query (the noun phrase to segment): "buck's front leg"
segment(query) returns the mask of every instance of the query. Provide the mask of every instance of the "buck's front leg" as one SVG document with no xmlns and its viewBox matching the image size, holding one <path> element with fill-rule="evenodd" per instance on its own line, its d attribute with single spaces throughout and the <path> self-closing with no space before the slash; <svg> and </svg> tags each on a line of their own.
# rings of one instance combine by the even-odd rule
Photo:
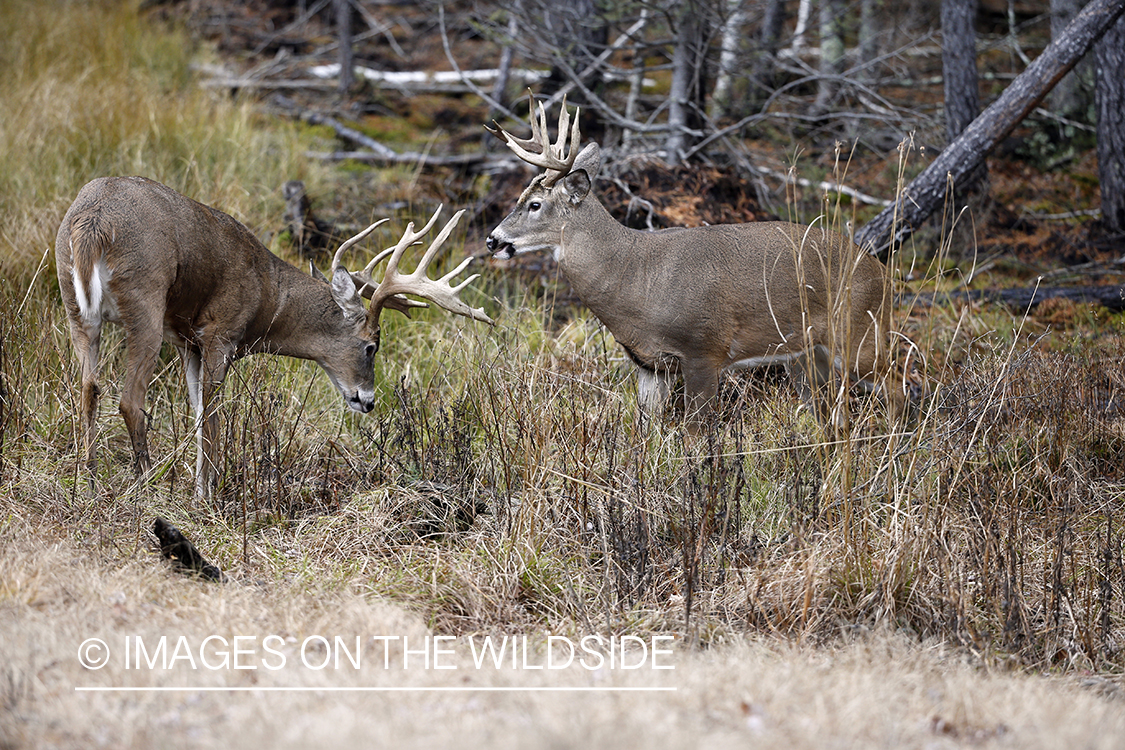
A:
<svg viewBox="0 0 1125 750">
<path fill-rule="evenodd" d="M 846 397 L 842 399 L 837 391 L 842 382 L 836 371 L 829 350 L 824 345 L 814 345 L 791 361 L 787 366 L 802 398 L 812 410 L 818 422 L 830 431 L 833 439 L 840 439 L 849 430 L 849 418 Z"/>
<path fill-rule="evenodd" d="M 693 434 L 698 434 L 705 420 L 712 412 L 718 391 L 719 370 L 706 362 L 687 360 L 681 360 L 681 368 L 684 376 L 685 398 L 685 418 L 689 432 Z"/>
<path fill-rule="evenodd" d="M 644 414 L 653 417 L 659 417 L 661 410 L 666 403 L 670 391 L 671 377 L 665 370 L 660 372 L 638 365 L 636 370 L 637 378 L 637 398 L 639 407 Z"/>
</svg>

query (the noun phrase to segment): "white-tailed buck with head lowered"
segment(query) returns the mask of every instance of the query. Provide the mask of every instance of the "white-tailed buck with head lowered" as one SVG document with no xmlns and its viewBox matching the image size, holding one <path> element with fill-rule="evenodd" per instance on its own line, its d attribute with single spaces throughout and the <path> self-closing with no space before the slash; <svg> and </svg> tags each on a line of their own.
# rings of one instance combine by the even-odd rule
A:
<svg viewBox="0 0 1125 750">
<path fill-rule="evenodd" d="M 471 308 L 457 296 L 477 275 L 451 287 L 450 281 L 464 270 L 470 258 L 437 281 L 426 277 L 425 270 L 460 218 L 458 211 L 435 238 L 412 274 L 398 272 L 401 254 L 434 226 L 441 208 L 419 233 L 410 224 L 399 242 L 376 256 L 361 272 L 351 273 L 340 263 L 345 252 L 386 220 L 377 222 L 342 244 L 333 259 L 331 277 L 306 275 L 267 250 L 245 226 L 226 214 L 192 200 L 159 183 L 140 177 L 97 178 L 84 186 L 64 217 L 56 238 L 57 274 L 81 373 L 81 420 L 91 493 L 96 472 L 97 372 L 102 325 L 106 320 L 122 325 L 125 335 L 127 371 L 119 406 L 133 446 L 135 474 L 143 478 L 151 468 L 146 435 L 145 394 L 156 367 L 162 340 L 175 346 L 183 363 L 197 430 L 196 494 L 211 496 L 216 479 L 217 397 L 230 364 L 242 356 L 263 352 L 314 360 L 324 369 L 350 409 L 367 413 L 374 408 L 374 356 L 379 349 L 380 313 L 384 306 L 404 312 L 425 304 L 400 296 L 407 293 L 427 298 L 450 312 L 493 323 L 483 310 Z M 390 256 L 382 282 L 372 280 L 373 268 Z"/>
<path fill-rule="evenodd" d="M 891 307 L 890 288 L 885 266 L 843 237 L 824 227 L 772 222 L 665 229 L 653 232 L 636 231 L 618 223 L 591 192 L 602 159 L 594 142 L 579 151 L 578 117 L 571 120 L 564 100 L 555 144 L 550 143 L 545 112 L 540 104 L 538 122 L 532 110 L 530 139 L 517 138 L 497 126 L 488 128 L 525 162 L 545 170 L 523 191 L 514 210 L 492 232 L 486 244 L 497 259 L 539 250 L 551 250 L 579 298 L 605 325 L 637 366 L 639 403 L 648 412 L 664 404 L 675 376 L 684 378 L 686 414 L 694 419 L 716 396 L 721 370 L 784 363 L 802 383 L 819 393 L 841 373 L 870 386 L 882 385 Z"/>
</svg>

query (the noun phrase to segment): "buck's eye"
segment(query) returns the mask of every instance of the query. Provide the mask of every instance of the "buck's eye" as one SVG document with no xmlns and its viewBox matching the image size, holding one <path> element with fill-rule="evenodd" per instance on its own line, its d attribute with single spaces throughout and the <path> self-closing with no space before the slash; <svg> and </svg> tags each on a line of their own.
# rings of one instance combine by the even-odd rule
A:
<svg viewBox="0 0 1125 750">
<path fill-rule="evenodd" d="M 542 204 L 538 201 L 534 201 L 529 204 L 529 211 L 537 211 L 541 209 Z"/>
</svg>

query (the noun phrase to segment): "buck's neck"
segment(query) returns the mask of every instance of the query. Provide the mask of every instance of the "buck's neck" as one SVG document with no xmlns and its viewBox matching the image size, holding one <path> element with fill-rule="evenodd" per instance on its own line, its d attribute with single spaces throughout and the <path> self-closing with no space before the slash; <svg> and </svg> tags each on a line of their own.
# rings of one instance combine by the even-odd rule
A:
<svg viewBox="0 0 1125 750">
<path fill-rule="evenodd" d="M 264 294 L 261 307 L 248 333 L 248 353 L 265 352 L 304 359 L 319 360 L 322 356 L 321 345 L 332 333 L 342 315 L 339 307 L 333 299 L 328 284 L 313 278 L 271 254 L 271 267 L 263 277 L 268 280 L 268 290 Z"/>
<path fill-rule="evenodd" d="M 614 317 L 632 314 L 633 301 L 639 303 L 645 294 L 646 278 L 645 267 L 651 261 L 637 244 L 646 233 L 628 228 L 617 222 L 594 196 L 589 196 L 564 229 L 558 260 L 560 267 L 583 302 L 612 330 Z"/>
</svg>

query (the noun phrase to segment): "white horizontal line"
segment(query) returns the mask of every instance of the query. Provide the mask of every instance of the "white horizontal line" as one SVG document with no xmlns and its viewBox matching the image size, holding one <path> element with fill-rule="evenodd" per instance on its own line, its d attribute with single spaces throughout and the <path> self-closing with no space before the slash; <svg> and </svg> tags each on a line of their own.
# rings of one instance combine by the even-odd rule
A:
<svg viewBox="0 0 1125 750">
<path fill-rule="evenodd" d="M 109 686 L 107 687 L 74 687 L 75 692 L 676 692 L 678 687 L 477 687 L 472 686 L 428 687 L 393 686 L 389 687 L 305 687 L 283 686 L 202 686 L 198 687 L 176 686 L 131 687 L 127 686 Z"/>
</svg>

